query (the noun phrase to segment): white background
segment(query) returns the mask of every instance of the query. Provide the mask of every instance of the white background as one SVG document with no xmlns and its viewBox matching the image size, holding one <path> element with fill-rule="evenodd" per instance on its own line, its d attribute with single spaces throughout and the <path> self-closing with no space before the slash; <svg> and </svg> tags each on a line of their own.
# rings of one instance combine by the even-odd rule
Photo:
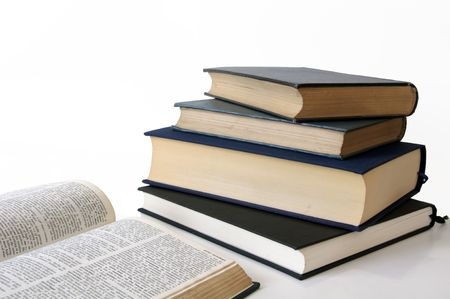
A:
<svg viewBox="0 0 450 299">
<path fill-rule="evenodd" d="M 430 179 L 416 198 L 435 203 L 442 213 L 450 213 L 448 170 L 450 166 L 448 153 L 449 121 L 450 20 L 446 1 L 374 1 L 369 4 L 361 1 L 64 1 L 1 1 L 0 7 L 0 193 L 28 186 L 74 178 L 92 181 L 107 193 L 116 209 L 119 218 L 132 215 L 141 204 L 142 197 L 136 189 L 148 173 L 151 155 L 149 139 L 143 136 L 144 131 L 175 124 L 179 112 L 172 106 L 175 101 L 202 99 L 210 84 L 208 75 L 201 71 L 205 67 L 241 65 L 268 66 L 305 66 L 343 72 L 411 81 L 418 87 L 420 98 L 416 113 L 409 118 L 405 141 L 426 144 L 428 152 L 427 171 Z"/>
</svg>

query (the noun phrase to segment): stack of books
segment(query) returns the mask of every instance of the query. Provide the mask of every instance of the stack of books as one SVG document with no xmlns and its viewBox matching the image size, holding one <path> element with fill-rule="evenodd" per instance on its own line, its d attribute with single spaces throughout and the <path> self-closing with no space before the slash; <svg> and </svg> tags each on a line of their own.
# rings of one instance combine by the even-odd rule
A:
<svg viewBox="0 0 450 299">
<path fill-rule="evenodd" d="M 436 208 L 431 204 L 410 198 L 419 192 L 427 178 L 425 174 L 425 145 L 400 142 L 406 129 L 406 116 L 411 115 L 417 106 L 418 95 L 416 87 L 408 82 L 353 75 L 307 68 L 263 67 L 222 67 L 206 69 L 212 79 L 211 90 L 206 93 L 215 99 L 176 103 L 182 113 L 176 126 L 145 132 L 152 140 L 152 161 L 150 174 L 144 182 L 149 185 L 139 189 L 145 196 L 144 206 L 140 211 L 200 236 L 301 279 L 305 278 L 433 227 L 436 218 Z"/>
</svg>

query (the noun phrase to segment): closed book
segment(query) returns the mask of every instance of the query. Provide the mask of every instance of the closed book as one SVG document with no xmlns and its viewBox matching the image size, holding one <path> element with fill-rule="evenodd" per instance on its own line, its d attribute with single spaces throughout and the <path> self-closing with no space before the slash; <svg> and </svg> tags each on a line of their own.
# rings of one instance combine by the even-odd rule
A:
<svg viewBox="0 0 450 299">
<path fill-rule="evenodd" d="M 342 159 L 381 145 L 400 140 L 404 134 L 406 126 L 406 117 L 361 119 L 325 121 L 296 122 L 280 117 L 233 103 L 216 99 L 177 102 L 175 106 L 180 108 L 180 117 L 174 129 L 240 140 L 306 152 Z"/>
<path fill-rule="evenodd" d="M 292 120 L 301 119 L 350 118 L 361 117 L 400 116 L 409 115 L 413 113 L 417 104 L 418 96 L 416 87 L 411 82 L 393 80 L 348 74 L 302 67 L 218 67 L 204 69 L 212 78 L 211 88 L 206 94 L 214 97 L 223 99 L 272 113 Z"/>
<path fill-rule="evenodd" d="M 148 186 L 139 188 L 144 194 L 144 207 L 138 210 L 143 213 L 161 220 L 183 229 L 277 269 L 299 279 L 303 279 L 374 251 L 424 231 L 433 226 L 436 213 L 436 208 L 432 204 L 410 199 L 387 214 L 376 223 L 362 232 L 354 232 L 301 220 L 246 207 L 219 201 L 212 201 L 204 197 Z"/>
<path fill-rule="evenodd" d="M 226 201 L 344 228 L 351 230 L 361 230 L 389 209 L 418 193 L 425 178 L 425 147 L 422 145 L 398 142 L 383 146 L 345 160 L 340 160 L 262 145 L 210 136 L 172 130 L 170 127 L 145 133 L 152 139 L 152 161 L 150 173 L 146 182 L 159 186 L 207 196 L 213 199 Z"/>
</svg>

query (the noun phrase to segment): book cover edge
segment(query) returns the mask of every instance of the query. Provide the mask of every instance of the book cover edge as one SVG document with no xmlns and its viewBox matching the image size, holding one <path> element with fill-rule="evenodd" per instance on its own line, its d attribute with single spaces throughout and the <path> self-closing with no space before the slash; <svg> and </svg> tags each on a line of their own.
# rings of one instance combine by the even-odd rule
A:
<svg viewBox="0 0 450 299">
<path fill-rule="evenodd" d="M 246 289 L 240 293 L 233 297 L 233 299 L 241 299 L 245 298 L 256 291 L 260 288 L 260 283 L 258 282 L 253 281 L 251 286 Z"/>
<path fill-rule="evenodd" d="M 330 73 L 334 73 L 340 75 L 347 75 L 363 77 L 382 80 L 389 80 L 392 82 L 366 83 L 298 83 L 286 81 L 274 78 L 267 77 L 245 73 L 228 69 L 223 69 L 223 67 L 215 67 L 211 68 L 204 68 L 202 72 L 213 73 L 220 73 L 249 78 L 289 86 L 297 89 L 301 87 L 328 87 L 351 86 L 412 86 L 417 90 L 412 82 L 405 81 L 401 81 L 397 80 L 380 78 L 367 76 L 357 75 L 332 71 L 325 70 L 313 69 L 313 70 L 326 72 Z"/>
</svg>

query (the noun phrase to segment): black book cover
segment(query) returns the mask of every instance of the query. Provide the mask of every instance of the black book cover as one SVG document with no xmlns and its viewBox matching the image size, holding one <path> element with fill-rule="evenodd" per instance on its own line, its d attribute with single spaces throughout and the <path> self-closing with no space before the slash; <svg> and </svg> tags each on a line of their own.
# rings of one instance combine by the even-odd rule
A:
<svg viewBox="0 0 450 299">
<path fill-rule="evenodd" d="M 296 250 L 334 238 L 351 232 L 347 230 L 283 216 L 277 214 L 219 201 L 212 201 L 204 197 L 145 185 L 137 190 L 150 194 L 184 207 L 214 218 L 218 220 L 238 227 L 287 246 Z M 139 211 L 200 236 L 220 245 L 268 265 L 299 279 L 303 279 L 384 247 L 426 230 L 433 226 L 436 215 L 436 208 L 431 204 L 412 199 L 405 202 L 379 219 L 376 224 L 396 218 L 427 207 L 432 207 L 433 213 L 430 217 L 430 225 L 363 251 L 304 274 L 299 274 L 259 257 L 228 244 L 178 223 L 173 219 L 169 219 L 142 208 Z"/>
<path fill-rule="evenodd" d="M 241 299 L 245 298 L 254 292 L 260 287 L 260 283 L 258 282 L 253 282 L 252 286 L 251 286 L 245 290 L 234 297 L 232 298 L 235 299 Z"/>
</svg>

